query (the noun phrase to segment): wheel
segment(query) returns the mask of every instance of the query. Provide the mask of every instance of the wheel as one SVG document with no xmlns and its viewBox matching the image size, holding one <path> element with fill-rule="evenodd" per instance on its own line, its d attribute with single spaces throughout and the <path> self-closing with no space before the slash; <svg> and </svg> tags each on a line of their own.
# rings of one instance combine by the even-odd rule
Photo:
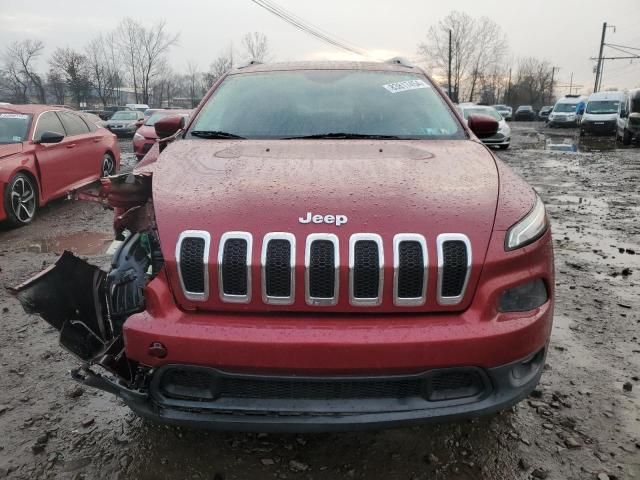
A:
<svg viewBox="0 0 640 480">
<path fill-rule="evenodd" d="M 38 193 L 37 184 L 30 177 L 23 173 L 18 173 L 10 181 L 4 195 L 4 204 L 8 222 L 12 225 L 17 226 L 23 226 L 29 224 L 32 220 L 36 212 L 38 203 Z"/>
<path fill-rule="evenodd" d="M 115 161 L 113 157 L 110 153 L 105 153 L 103 157 L 102 167 L 101 172 L 101 177 L 106 177 L 115 174 Z"/>
<path fill-rule="evenodd" d="M 627 146 L 631 144 L 632 137 L 631 132 L 625 129 L 623 134 L 622 141 L 623 145 Z"/>
<path fill-rule="evenodd" d="M 508 149 L 510 145 L 511 144 L 504 144 L 502 145 L 498 145 L 499 149 L 504 150 Z"/>
<path fill-rule="evenodd" d="M 580 129 L 579 132 L 579 136 L 582 137 L 586 134 L 585 133 L 583 129 Z"/>
</svg>

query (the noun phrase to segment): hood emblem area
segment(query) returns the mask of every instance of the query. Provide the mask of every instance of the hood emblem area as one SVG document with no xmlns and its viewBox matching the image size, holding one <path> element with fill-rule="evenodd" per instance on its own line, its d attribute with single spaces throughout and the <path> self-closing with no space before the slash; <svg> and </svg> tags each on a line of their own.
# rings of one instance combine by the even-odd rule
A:
<svg viewBox="0 0 640 480">
<path fill-rule="evenodd" d="M 314 214 L 311 212 L 306 212 L 306 214 L 298 218 L 299 223 L 304 224 L 314 223 L 315 224 L 334 224 L 338 227 L 344 224 L 348 223 L 348 218 L 346 215 L 334 214 L 320 215 L 322 214 Z"/>
</svg>

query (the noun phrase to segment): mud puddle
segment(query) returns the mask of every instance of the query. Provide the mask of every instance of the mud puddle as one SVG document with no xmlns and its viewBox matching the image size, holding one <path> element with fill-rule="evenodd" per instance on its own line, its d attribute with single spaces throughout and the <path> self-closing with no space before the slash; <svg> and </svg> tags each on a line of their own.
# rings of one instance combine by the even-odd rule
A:
<svg viewBox="0 0 640 480">
<path fill-rule="evenodd" d="M 78 255 L 97 255 L 105 253 L 113 240 L 113 235 L 109 233 L 99 232 L 79 232 L 77 233 L 60 235 L 53 237 L 45 237 L 29 244 L 27 250 L 34 253 L 53 253 L 60 254 L 66 250 L 70 251 Z"/>
</svg>

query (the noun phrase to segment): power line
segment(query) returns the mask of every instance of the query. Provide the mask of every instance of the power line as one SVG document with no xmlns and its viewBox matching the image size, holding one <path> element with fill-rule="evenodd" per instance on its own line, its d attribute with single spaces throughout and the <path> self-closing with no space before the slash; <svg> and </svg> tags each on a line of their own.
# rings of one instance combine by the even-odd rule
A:
<svg viewBox="0 0 640 480">
<path fill-rule="evenodd" d="M 268 0 L 250 0 L 255 4 L 265 9 L 298 29 L 315 37 L 333 46 L 354 54 L 361 56 L 370 56 L 367 51 L 348 42 L 343 41 L 318 27 L 313 25 L 283 8 L 272 1 Z"/>
</svg>

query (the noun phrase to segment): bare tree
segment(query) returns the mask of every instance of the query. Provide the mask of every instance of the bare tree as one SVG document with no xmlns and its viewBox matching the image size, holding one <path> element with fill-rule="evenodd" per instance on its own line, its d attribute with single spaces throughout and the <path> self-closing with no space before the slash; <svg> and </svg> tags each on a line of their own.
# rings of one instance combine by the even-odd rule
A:
<svg viewBox="0 0 640 480">
<path fill-rule="evenodd" d="M 116 36 L 117 44 L 121 59 L 134 89 L 135 98 L 137 104 L 139 101 L 139 94 L 141 71 L 141 65 L 142 51 L 141 47 L 143 35 L 141 31 L 143 27 L 134 20 L 130 18 L 126 18 L 121 21 L 116 30 Z"/>
<path fill-rule="evenodd" d="M 514 104 L 525 104 L 532 105 L 537 108 L 543 105 L 551 87 L 552 71 L 552 65 L 549 61 L 531 57 L 527 57 L 519 60 L 514 84 L 512 88 L 511 97 Z"/>
<path fill-rule="evenodd" d="M 475 44 L 476 48 L 473 54 L 473 67 L 470 73 L 468 101 L 473 101 L 476 95 L 478 85 L 482 78 L 492 73 L 501 63 L 507 51 L 507 42 L 506 37 L 500 26 L 493 21 L 483 16 L 476 22 L 474 30 Z"/>
<path fill-rule="evenodd" d="M 244 35 L 242 42 L 244 48 L 249 59 L 261 62 L 267 60 L 270 52 L 269 47 L 269 43 L 266 35 L 260 32 L 249 32 Z"/>
<path fill-rule="evenodd" d="M 16 41 L 7 48 L 5 54 L 5 67 L 8 73 L 10 79 L 14 84 L 14 92 L 19 93 L 23 102 L 29 102 L 28 93 L 30 86 L 35 89 L 40 103 L 46 103 L 46 93 L 42 79 L 36 71 L 36 65 L 37 59 L 41 56 L 44 46 L 42 42 L 38 40 L 26 39 L 22 41 Z"/>
<path fill-rule="evenodd" d="M 221 77 L 227 72 L 233 68 L 234 60 L 233 46 L 230 45 L 226 53 L 219 55 L 211 64 L 209 70 L 205 75 L 205 79 L 206 87 L 209 88 Z"/>
<path fill-rule="evenodd" d="M 188 85 L 188 89 L 189 97 L 191 104 L 191 108 L 195 108 L 201 97 L 201 80 L 200 82 L 201 75 L 198 64 L 195 61 L 191 60 L 187 62 L 186 69 L 186 77 Z"/>
<path fill-rule="evenodd" d="M 55 69 L 50 69 L 50 70 L 47 76 L 47 84 L 51 95 L 52 93 L 56 103 L 61 105 L 65 104 L 66 92 L 66 84 L 65 80 L 60 72 Z"/>
<path fill-rule="evenodd" d="M 53 70 L 58 72 L 65 80 L 68 88 L 77 106 L 87 101 L 90 89 L 89 70 L 89 65 L 86 56 L 68 47 L 66 48 L 57 48 L 50 59 L 49 63 Z"/>
<path fill-rule="evenodd" d="M 117 56 L 115 49 L 115 34 L 111 33 L 105 36 L 101 35 L 89 42 L 85 49 L 87 61 L 89 78 L 91 85 L 105 108 L 110 103 L 114 102 L 116 90 L 120 85 L 121 78 Z"/>
<path fill-rule="evenodd" d="M 507 42 L 506 37 L 499 26 L 491 20 L 485 17 L 476 19 L 463 12 L 453 11 L 436 25 L 429 28 L 426 42 L 419 44 L 418 52 L 428 60 L 432 69 L 444 76 L 447 72 L 449 59 L 449 32 L 451 32 L 452 46 L 451 58 L 452 68 L 451 88 L 456 95 L 456 100 L 465 96 L 471 101 L 477 96 L 481 80 L 491 74 L 502 62 L 507 50 Z"/>
</svg>

